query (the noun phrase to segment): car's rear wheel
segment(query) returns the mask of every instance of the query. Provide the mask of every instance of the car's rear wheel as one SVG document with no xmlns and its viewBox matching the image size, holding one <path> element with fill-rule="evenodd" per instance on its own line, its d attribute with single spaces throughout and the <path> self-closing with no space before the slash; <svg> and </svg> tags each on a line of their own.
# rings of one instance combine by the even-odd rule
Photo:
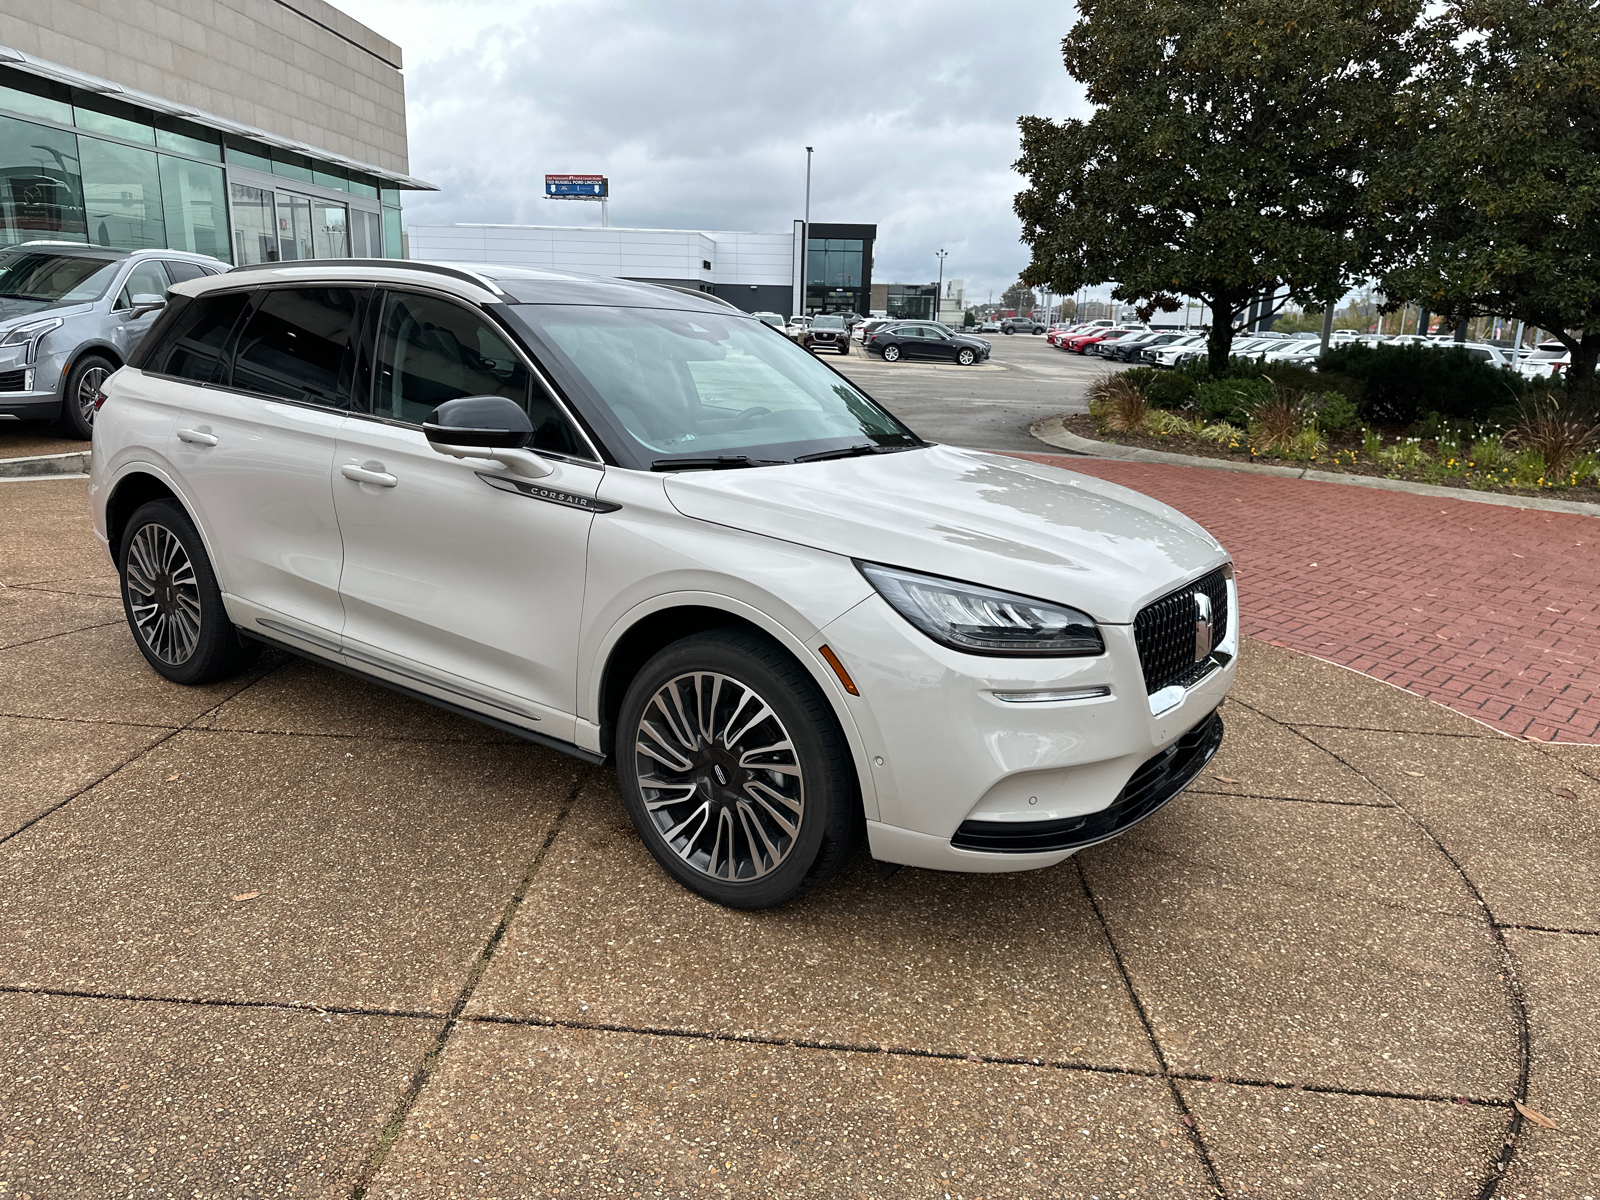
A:
<svg viewBox="0 0 1600 1200">
<path fill-rule="evenodd" d="M 897 362 L 901 357 L 901 352 L 898 346 L 893 345 L 885 346 L 882 352 L 882 356 L 886 362 Z"/>
<path fill-rule="evenodd" d="M 227 678 L 247 668 L 259 655 L 260 643 L 243 639 L 227 615 L 216 578 L 196 528 L 176 501 L 160 500 L 140 506 L 121 534 L 118 563 L 125 614 L 136 643 L 149 664 L 165 678 L 178 684 L 195 685 Z"/>
<path fill-rule="evenodd" d="M 965 366 L 970 366 L 975 362 L 976 356 L 974 351 L 969 348 L 962 348 L 957 354 L 956 359 L 959 364 Z"/>
<path fill-rule="evenodd" d="M 655 859 L 679 882 L 707 899 L 730 907 L 753 910 L 782 905 L 826 881 L 846 863 L 859 842 L 862 818 L 852 764 L 838 723 L 816 683 L 780 647 L 755 634 L 725 629 L 696 634 L 662 649 L 636 676 L 625 695 L 616 735 L 616 759 L 623 798 L 636 829 Z"/>
<path fill-rule="evenodd" d="M 1003 333 L 1008 336 L 1012 335 L 1016 332 L 1013 328 L 1007 327 L 1002 330 Z"/>
<path fill-rule="evenodd" d="M 57 429 L 63 436 L 88 441 L 92 436 L 96 397 L 105 381 L 116 369 L 116 364 L 101 356 L 88 353 L 72 366 L 67 379 L 60 415 L 57 420 Z"/>
</svg>

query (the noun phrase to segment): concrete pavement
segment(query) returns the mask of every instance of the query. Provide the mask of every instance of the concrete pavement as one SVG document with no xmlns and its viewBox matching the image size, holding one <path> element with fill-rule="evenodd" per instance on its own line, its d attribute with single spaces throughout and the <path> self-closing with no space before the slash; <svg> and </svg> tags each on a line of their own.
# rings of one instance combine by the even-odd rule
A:
<svg viewBox="0 0 1600 1200">
<path fill-rule="evenodd" d="M 200 690 L 171 687 L 149 672 L 120 623 L 109 565 L 89 538 L 83 481 L 0 484 L 0 737 L 0 1196 L 1005 1196 L 1582 1198 L 1600 1196 L 1600 1065 L 1590 1001 L 1600 976 L 1600 748 L 1527 744 L 1356 672 L 1251 640 L 1223 751 L 1194 788 L 1130 834 L 1049 871 L 982 878 L 906 870 L 883 882 L 863 858 L 834 886 L 777 912 L 743 915 L 696 901 L 657 870 L 625 821 L 610 775 L 331 671 L 269 655 L 250 676 Z M 1561 1126 L 1551 1131 L 1517 1112 L 1516 1100 Z"/>
</svg>

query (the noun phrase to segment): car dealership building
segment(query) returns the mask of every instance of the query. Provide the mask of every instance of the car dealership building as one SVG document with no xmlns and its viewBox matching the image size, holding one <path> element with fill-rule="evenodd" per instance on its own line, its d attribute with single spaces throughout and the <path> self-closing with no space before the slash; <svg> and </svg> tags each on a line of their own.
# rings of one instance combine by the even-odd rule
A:
<svg viewBox="0 0 1600 1200">
<path fill-rule="evenodd" d="M 10 0 L 0 14 L 0 246 L 35 240 L 76 241 L 122 249 L 165 247 L 212 255 L 237 264 L 312 258 L 402 256 L 401 194 L 432 187 L 408 174 L 401 49 L 319 0 Z"/>
<path fill-rule="evenodd" d="M 804 222 L 796 221 L 791 230 L 773 233 L 529 225 L 468 224 L 408 227 L 410 256 L 420 260 L 511 263 L 685 287 L 715 295 L 744 310 L 790 313 L 868 312 L 873 290 L 871 274 L 876 225 L 813 222 L 807 239 Z M 801 246 L 808 247 L 803 271 Z"/>
</svg>

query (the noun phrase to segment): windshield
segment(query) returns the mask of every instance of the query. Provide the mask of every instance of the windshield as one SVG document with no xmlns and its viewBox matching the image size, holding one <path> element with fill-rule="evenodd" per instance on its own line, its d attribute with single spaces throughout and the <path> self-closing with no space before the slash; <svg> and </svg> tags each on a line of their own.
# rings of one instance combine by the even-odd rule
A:
<svg viewBox="0 0 1600 1200">
<path fill-rule="evenodd" d="M 559 305 L 519 305 L 515 309 L 575 383 L 582 385 L 631 444 L 625 448 L 639 467 L 670 466 L 670 459 L 748 458 L 751 463 L 729 462 L 720 465 L 758 465 L 832 451 L 898 449 L 924 444 L 897 420 L 805 350 L 753 320 L 738 315 L 696 311 Z"/>
<path fill-rule="evenodd" d="M 121 259 L 96 255 L 25 252 L 0 258 L 0 299 L 29 302 L 35 307 L 93 301 L 102 295 L 117 272 Z"/>
<path fill-rule="evenodd" d="M 811 325 L 812 329 L 841 329 L 845 326 L 843 318 L 835 316 L 819 316 L 812 321 Z"/>
</svg>

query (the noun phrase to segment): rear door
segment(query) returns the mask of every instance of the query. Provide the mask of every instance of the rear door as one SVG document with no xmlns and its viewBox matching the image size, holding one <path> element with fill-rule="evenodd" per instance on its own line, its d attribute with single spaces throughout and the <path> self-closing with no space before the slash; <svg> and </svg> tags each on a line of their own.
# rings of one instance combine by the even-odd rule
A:
<svg viewBox="0 0 1600 1200">
<path fill-rule="evenodd" d="M 338 431 L 348 409 L 354 360 L 352 333 L 370 294 L 369 289 L 329 286 L 263 288 L 251 297 L 226 354 L 215 364 L 216 380 L 189 392 L 175 430 L 171 451 L 210 547 L 231 615 L 238 624 L 280 639 L 325 651 L 336 650 L 344 616 L 338 589 L 343 552 L 332 496 L 332 466 Z M 205 357 L 197 353 L 194 371 L 202 371 Z"/>
<path fill-rule="evenodd" d="M 344 649 L 352 664 L 457 704 L 570 742 L 575 729 L 577 644 L 590 524 L 606 506 L 595 499 L 604 472 L 508 336 L 480 312 L 449 297 L 394 290 L 375 311 L 374 366 L 362 369 L 362 399 L 340 434 L 332 482 L 344 545 Z M 502 395 L 527 408 L 535 430 L 534 446 L 555 469 L 535 482 L 515 475 L 493 462 L 453 459 L 431 448 L 420 427 L 434 407 L 453 398 Z"/>
</svg>

